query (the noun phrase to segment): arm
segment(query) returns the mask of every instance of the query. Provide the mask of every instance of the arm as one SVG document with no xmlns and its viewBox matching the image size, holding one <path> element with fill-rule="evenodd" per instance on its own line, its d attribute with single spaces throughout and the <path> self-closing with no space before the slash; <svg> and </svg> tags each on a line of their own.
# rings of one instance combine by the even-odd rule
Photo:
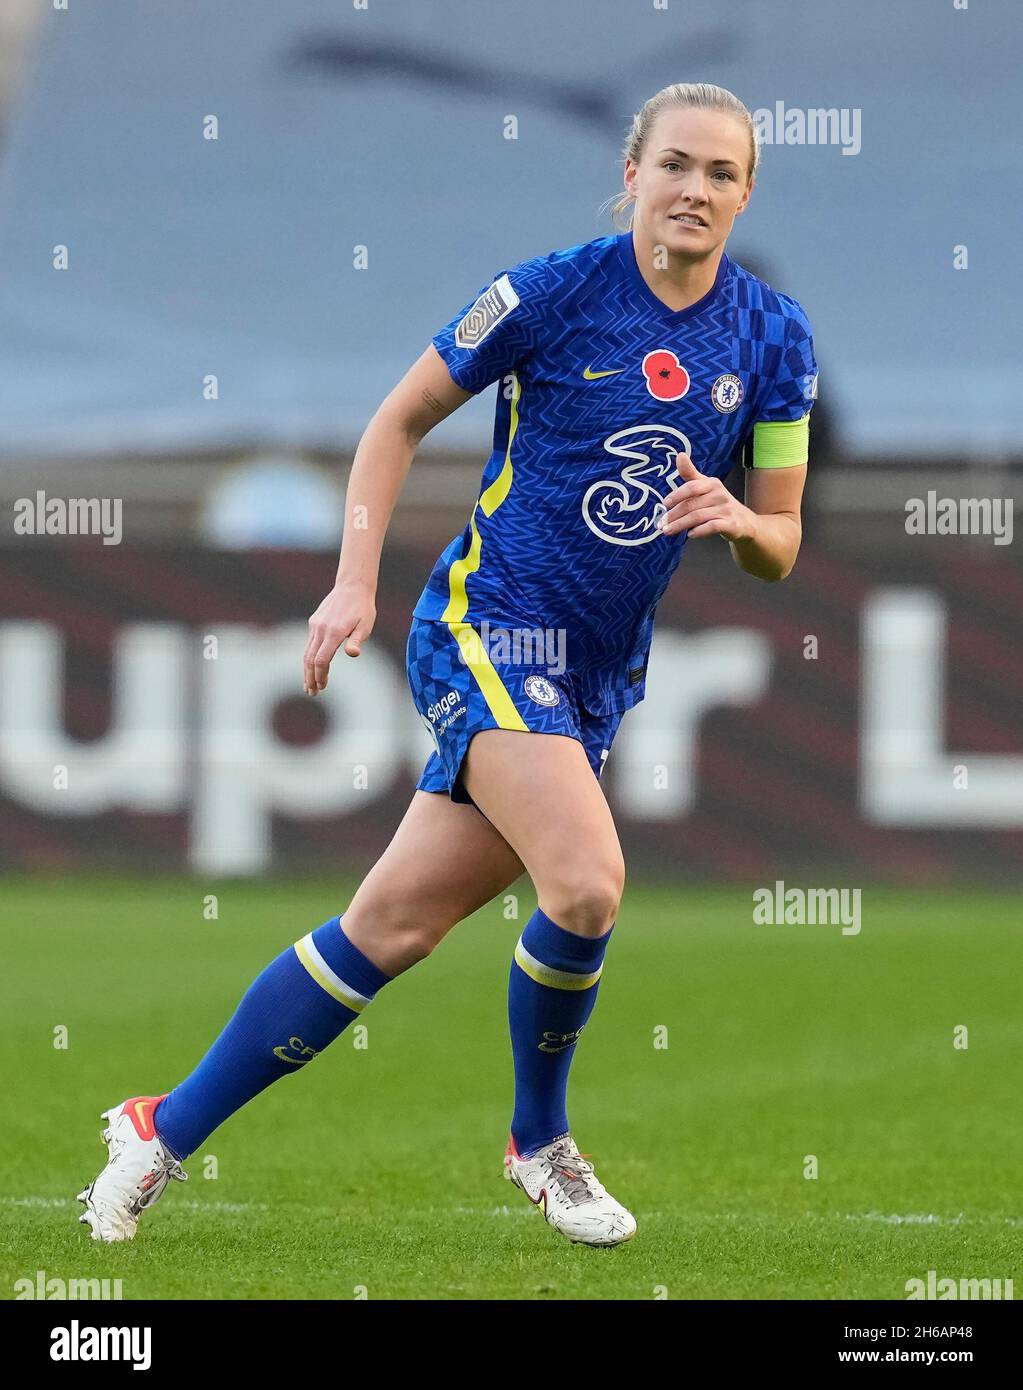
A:
<svg viewBox="0 0 1023 1390">
<path fill-rule="evenodd" d="M 788 576 L 794 566 L 801 541 L 800 504 L 808 466 L 804 465 L 777 469 L 748 470 L 744 496 L 751 521 L 751 534 L 744 538 L 732 538 L 730 544 L 734 560 L 743 571 L 769 582 L 780 580 Z"/>
<path fill-rule="evenodd" d="M 358 657 L 362 642 L 370 635 L 375 621 L 375 598 L 382 547 L 389 520 L 419 444 L 428 431 L 472 397 L 470 393 L 456 386 L 443 359 L 431 344 L 384 400 L 365 429 L 357 448 L 346 493 L 344 532 L 335 584 L 309 620 L 310 634 L 304 656 L 304 680 L 306 693 L 313 695 L 326 688 L 330 663 L 342 644 L 347 655 Z"/>
<path fill-rule="evenodd" d="M 690 460 L 681 454 L 676 464 L 684 483 L 663 499 L 667 510 L 661 528 L 670 535 L 687 529 L 691 537 L 719 534 L 729 541 L 735 563 L 746 572 L 768 582 L 780 581 L 792 571 L 801 541 L 800 502 L 807 470 L 805 464 L 784 468 L 751 469 L 746 480 L 745 505 L 732 496 L 721 480 L 700 474 Z"/>
</svg>

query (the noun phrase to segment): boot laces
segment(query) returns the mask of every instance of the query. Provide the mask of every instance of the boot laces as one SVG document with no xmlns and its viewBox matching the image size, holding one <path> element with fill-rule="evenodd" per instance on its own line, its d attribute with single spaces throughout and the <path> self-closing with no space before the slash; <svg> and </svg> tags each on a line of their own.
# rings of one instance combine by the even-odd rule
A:
<svg viewBox="0 0 1023 1390">
<path fill-rule="evenodd" d="M 558 1185 L 569 1201 L 576 1205 L 596 1200 L 597 1195 L 590 1184 L 594 1176 L 594 1166 L 585 1160 L 589 1157 L 570 1147 L 568 1141 L 563 1141 L 553 1147 L 546 1156 L 545 1161 Z"/>
<path fill-rule="evenodd" d="M 167 1155 L 138 1182 L 136 1194 L 130 1205 L 136 1213 L 148 1207 L 162 1192 L 168 1180 L 186 1181 L 188 1176 L 182 1167 L 180 1161 Z"/>
</svg>

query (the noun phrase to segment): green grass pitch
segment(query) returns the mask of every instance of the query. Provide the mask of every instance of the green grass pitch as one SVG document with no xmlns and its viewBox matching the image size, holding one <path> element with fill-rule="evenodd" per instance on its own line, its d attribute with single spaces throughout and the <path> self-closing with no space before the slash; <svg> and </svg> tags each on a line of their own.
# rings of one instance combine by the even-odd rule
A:
<svg viewBox="0 0 1023 1390">
<path fill-rule="evenodd" d="M 350 883 L 228 883 L 219 889 L 219 920 L 203 919 L 203 887 L 189 880 L 13 879 L 4 885 L 2 1012 L 5 1093 L 1 1238 L 4 1297 L 22 1277 L 121 1278 L 124 1298 L 523 1299 L 902 1299 L 910 1277 L 1014 1278 L 1022 1291 L 1020 980 L 1023 968 L 1017 900 L 1002 894 L 863 889 L 861 934 L 844 936 L 838 926 L 754 926 L 751 889 L 628 886 L 595 1011 L 577 1050 L 568 1102 L 574 1135 L 609 1189 L 637 1214 L 637 1238 L 613 1251 L 568 1245 L 500 1174 L 512 1101 L 505 1013 L 509 954 L 534 904 L 523 879 L 518 920 L 506 920 L 499 900 L 457 928 L 431 957 L 388 987 L 365 1016 L 369 1047 L 356 1051 L 348 1033 L 305 1070 L 276 1084 L 214 1134 L 126 1246 L 91 1243 L 73 1196 L 101 1166 L 100 1111 L 130 1095 L 165 1091 L 191 1069 L 264 963 L 344 905 Z M 952 1046 L 957 1026 L 969 1028 L 967 1049 Z M 820 1175 L 804 1177 L 805 1156 L 816 1155 Z M 59 1026 L 67 1028 L 67 1048 L 53 1046 Z"/>
</svg>

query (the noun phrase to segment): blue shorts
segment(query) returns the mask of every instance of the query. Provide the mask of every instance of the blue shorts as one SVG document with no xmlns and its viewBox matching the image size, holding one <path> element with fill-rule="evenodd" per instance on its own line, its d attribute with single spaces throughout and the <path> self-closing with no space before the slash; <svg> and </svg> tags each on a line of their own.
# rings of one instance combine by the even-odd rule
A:
<svg viewBox="0 0 1023 1390">
<path fill-rule="evenodd" d="M 435 744 L 416 789 L 447 793 L 454 802 L 473 804 L 461 780 L 461 769 L 472 737 L 481 730 L 498 728 L 570 736 L 581 743 L 595 775 L 599 778 L 622 717 L 621 712 L 598 716 L 588 712 L 580 701 L 569 669 L 556 675 L 543 663 L 503 662 L 494 648 L 488 650 L 475 627 L 467 623 L 414 618 L 407 646 L 407 676 L 415 705 Z"/>
</svg>

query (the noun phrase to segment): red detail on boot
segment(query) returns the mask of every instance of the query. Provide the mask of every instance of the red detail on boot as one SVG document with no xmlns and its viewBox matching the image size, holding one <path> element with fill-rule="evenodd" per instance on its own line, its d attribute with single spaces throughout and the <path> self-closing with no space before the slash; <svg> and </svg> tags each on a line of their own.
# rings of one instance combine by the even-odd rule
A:
<svg viewBox="0 0 1023 1390">
<path fill-rule="evenodd" d="M 147 1096 L 136 1097 L 127 1100 L 122 1108 L 122 1112 L 128 1115 L 140 1139 L 150 1141 L 156 1138 L 154 1119 L 156 1109 L 169 1092 L 157 1097 Z"/>
</svg>

